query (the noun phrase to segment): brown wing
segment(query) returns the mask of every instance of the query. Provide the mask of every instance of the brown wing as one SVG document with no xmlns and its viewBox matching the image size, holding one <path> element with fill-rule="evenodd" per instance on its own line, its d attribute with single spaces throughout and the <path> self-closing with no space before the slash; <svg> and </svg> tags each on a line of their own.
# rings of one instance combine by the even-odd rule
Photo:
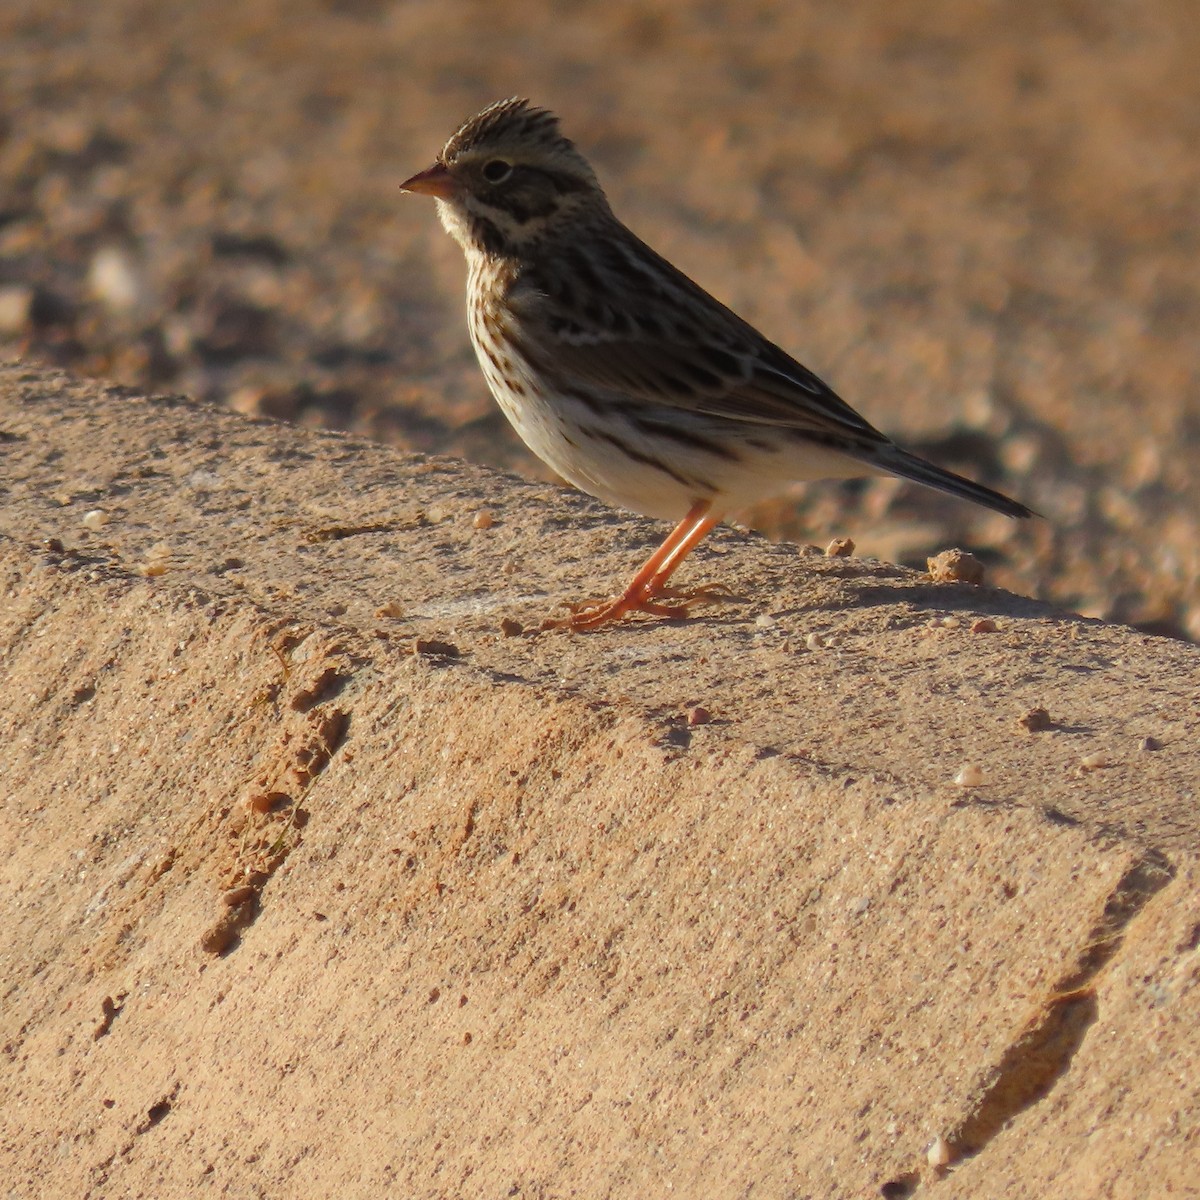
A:
<svg viewBox="0 0 1200 1200">
<path fill-rule="evenodd" d="M 888 441 L 821 380 L 620 226 L 622 237 L 596 243 L 606 247 L 602 257 L 584 253 L 580 246 L 566 246 L 543 267 L 519 276 L 508 298 L 516 318 L 514 330 L 527 353 L 562 379 L 566 387 L 619 394 L 635 401 L 678 408 L 743 423 L 780 426 L 859 446 Z"/>
</svg>

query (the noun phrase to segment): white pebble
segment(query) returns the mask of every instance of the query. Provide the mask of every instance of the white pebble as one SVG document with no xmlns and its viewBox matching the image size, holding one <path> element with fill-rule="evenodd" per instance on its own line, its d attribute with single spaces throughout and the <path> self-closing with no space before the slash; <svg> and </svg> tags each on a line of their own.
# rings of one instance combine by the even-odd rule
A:
<svg viewBox="0 0 1200 1200">
<path fill-rule="evenodd" d="M 102 509 L 93 509 L 85 513 L 82 519 L 82 523 L 88 530 L 96 530 L 101 528 L 108 523 L 108 514 Z"/>
<path fill-rule="evenodd" d="M 768 614 L 760 614 L 755 619 L 755 625 L 760 628 L 772 628 L 776 623 L 776 619 Z"/>
<path fill-rule="evenodd" d="M 825 644 L 824 638 L 818 633 L 809 633 L 805 639 L 806 648 L 811 651 L 823 648 Z"/>
<path fill-rule="evenodd" d="M 123 251 L 115 247 L 104 247 L 97 251 L 90 264 L 87 281 L 89 290 L 94 297 L 111 310 L 118 311 L 128 311 L 137 307 L 142 298 L 142 286 L 131 260 Z"/>
<path fill-rule="evenodd" d="M 943 1168 L 949 1164 L 952 1158 L 952 1150 L 945 1138 L 939 1135 L 930 1144 L 926 1152 L 927 1162 L 931 1168 L 936 1169 Z"/>
<path fill-rule="evenodd" d="M 973 787 L 983 785 L 985 778 L 985 773 L 982 767 L 976 764 L 967 764 L 962 767 L 954 778 L 954 785 L 961 787 Z"/>
<path fill-rule="evenodd" d="M 1098 751 L 1081 758 L 1079 765 L 1082 771 L 1091 771 L 1107 767 L 1110 763 L 1109 755 L 1102 751 Z"/>
</svg>

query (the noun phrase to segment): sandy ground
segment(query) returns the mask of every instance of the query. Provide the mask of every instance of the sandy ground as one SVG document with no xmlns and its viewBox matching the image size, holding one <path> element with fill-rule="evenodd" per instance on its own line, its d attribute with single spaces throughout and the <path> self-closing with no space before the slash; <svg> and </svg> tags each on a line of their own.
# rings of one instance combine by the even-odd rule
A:
<svg viewBox="0 0 1200 1200">
<path fill-rule="evenodd" d="M 10 1197 L 415 1197 L 853 1197 L 1036 1200 L 1194 1196 L 1200 1109 L 1200 851 L 1197 648 L 1066 614 L 990 587 L 943 583 L 859 558 L 823 558 L 726 530 L 701 547 L 683 575 L 724 585 L 729 598 L 694 621 L 642 620 L 595 634 L 518 633 L 565 600 L 606 591 L 657 536 L 653 522 L 620 520 L 597 503 L 466 464 L 399 455 L 354 436 L 299 431 L 172 396 L 148 399 L 18 367 L 0 369 L 0 663 L 0 987 L 0 1176 Z"/>
<path fill-rule="evenodd" d="M 598 168 L 617 210 L 637 231 L 831 381 L 879 426 L 938 460 L 1018 495 L 1047 517 L 1025 528 L 886 482 L 813 488 L 747 515 L 762 530 L 802 541 L 850 534 L 864 553 L 911 564 L 948 542 L 968 542 L 1012 589 L 1175 636 L 1199 637 L 1200 358 L 1196 212 L 1200 206 L 1200 29 L 1191 0 L 1114 4 L 892 0 L 678 4 L 335 0 L 9 2 L 0 7 L 0 351 L 148 388 L 179 390 L 244 411 L 357 431 L 408 449 L 441 450 L 539 475 L 492 406 L 470 355 L 461 314 L 462 263 L 425 203 L 397 195 L 398 181 L 426 164 L 455 124 L 490 100 L 518 92 L 556 109 Z"/>
</svg>

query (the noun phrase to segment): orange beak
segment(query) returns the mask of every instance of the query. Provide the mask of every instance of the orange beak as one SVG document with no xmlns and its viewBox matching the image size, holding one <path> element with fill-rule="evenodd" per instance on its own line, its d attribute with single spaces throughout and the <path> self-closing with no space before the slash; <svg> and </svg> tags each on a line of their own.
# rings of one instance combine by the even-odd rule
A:
<svg viewBox="0 0 1200 1200">
<path fill-rule="evenodd" d="M 447 168 L 438 162 L 431 167 L 416 174 L 400 184 L 401 191 L 429 195 L 443 199 L 450 199 L 457 191 L 456 184 Z"/>
</svg>

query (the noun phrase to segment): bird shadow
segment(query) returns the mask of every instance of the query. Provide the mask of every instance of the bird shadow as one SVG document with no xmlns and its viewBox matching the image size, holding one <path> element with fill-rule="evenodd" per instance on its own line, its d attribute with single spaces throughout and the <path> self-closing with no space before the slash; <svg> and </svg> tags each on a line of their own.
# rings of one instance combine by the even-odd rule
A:
<svg viewBox="0 0 1200 1200">
<path fill-rule="evenodd" d="M 846 599 L 824 607 L 865 609 L 903 604 L 913 608 L 935 612 L 956 612 L 1046 620 L 1061 624 L 1094 624 L 1099 623 L 1078 614 L 1067 613 L 1044 602 L 1002 590 L 961 583 L 858 583 L 849 580 Z M 901 573 L 897 571 L 897 578 L 903 580 Z"/>
</svg>

